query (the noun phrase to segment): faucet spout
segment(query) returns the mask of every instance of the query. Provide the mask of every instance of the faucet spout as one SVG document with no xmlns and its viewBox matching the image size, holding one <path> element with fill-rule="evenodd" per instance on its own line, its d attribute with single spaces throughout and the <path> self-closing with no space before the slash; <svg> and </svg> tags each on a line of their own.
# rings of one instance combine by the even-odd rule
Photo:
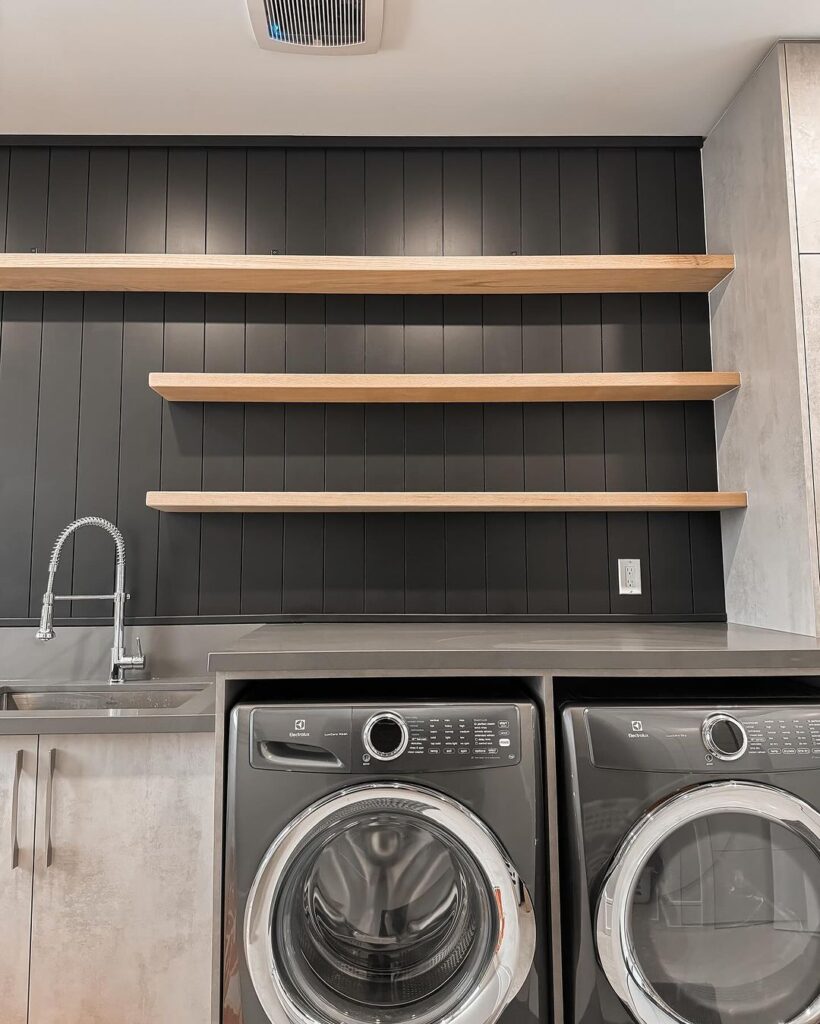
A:
<svg viewBox="0 0 820 1024">
<path fill-rule="evenodd" d="M 101 517 L 91 516 L 78 519 L 64 528 L 56 538 L 49 561 L 47 586 L 43 596 L 40 624 L 35 636 L 38 640 L 47 641 L 53 639 L 55 632 L 53 626 L 53 607 L 56 600 L 113 600 L 114 611 L 113 624 L 114 632 L 109 683 L 121 683 L 125 681 L 125 672 L 130 669 L 144 669 L 146 662 L 139 639 L 137 639 L 138 653 L 130 656 L 126 654 L 124 638 L 124 606 L 129 597 L 125 590 L 126 559 L 124 538 L 116 526 Z M 79 529 L 91 526 L 99 527 L 109 534 L 114 541 L 116 554 L 115 573 L 115 589 L 112 595 L 55 595 L 53 591 L 55 578 L 59 565 L 62 549 L 67 539 Z"/>
</svg>

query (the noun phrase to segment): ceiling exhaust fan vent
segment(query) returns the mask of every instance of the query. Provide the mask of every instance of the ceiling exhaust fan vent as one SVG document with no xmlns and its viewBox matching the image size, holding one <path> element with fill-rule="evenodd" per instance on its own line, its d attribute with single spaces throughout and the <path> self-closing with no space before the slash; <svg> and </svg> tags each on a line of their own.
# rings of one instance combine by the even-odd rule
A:
<svg viewBox="0 0 820 1024">
<path fill-rule="evenodd" d="M 370 53 L 377 51 L 381 43 L 384 0 L 248 0 L 248 7 L 254 32 L 260 46 L 270 50 L 323 54 L 347 54 Z"/>
</svg>

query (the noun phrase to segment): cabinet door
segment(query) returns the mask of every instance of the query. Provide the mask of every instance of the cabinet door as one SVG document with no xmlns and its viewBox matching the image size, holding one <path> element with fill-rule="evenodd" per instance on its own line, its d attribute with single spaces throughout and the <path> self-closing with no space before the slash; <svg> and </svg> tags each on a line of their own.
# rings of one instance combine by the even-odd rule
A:
<svg viewBox="0 0 820 1024">
<path fill-rule="evenodd" d="M 137 735 L 61 735 L 40 737 L 29 1024 L 65 1024 L 68 1020 L 89 1024 L 208 1024 L 211 1012 L 214 738 L 207 734 L 141 734 Z"/>
<path fill-rule="evenodd" d="M 34 837 L 34 818 L 37 760 L 37 736 L 13 737 L 0 736 L 0 1021 L 4 1024 L 27 1024 L 29 949 L 31 919 Z"/>
</svg>

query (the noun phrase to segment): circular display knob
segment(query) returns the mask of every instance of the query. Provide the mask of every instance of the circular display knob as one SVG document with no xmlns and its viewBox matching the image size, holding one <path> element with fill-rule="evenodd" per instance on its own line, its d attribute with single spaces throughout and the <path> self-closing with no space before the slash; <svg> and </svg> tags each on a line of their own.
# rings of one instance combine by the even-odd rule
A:
<svg viewBox="0 0 820 1024">
<path fill-rule="evenodd" d="M 363 742 L 366 750 L 373 758 L 383 761 L 388 761 L 397 758 L 406 750 L 409 740 L 409 732 L 404 718 L 396 712 L 380 712 L 375 714 L 366 722 L 363 732 Z"/>
<path fill-rule="evenodd" d="M 741 723 L 732 716 L 724 713 L 717 713 L 709 716 L 705 719 L 702 728 L 702 738 L 707 750 L 720 760 L 727 761 L 733 761 L 743 756 L 748 746 L 748 738 L 745 730 Z"/>
</svg>

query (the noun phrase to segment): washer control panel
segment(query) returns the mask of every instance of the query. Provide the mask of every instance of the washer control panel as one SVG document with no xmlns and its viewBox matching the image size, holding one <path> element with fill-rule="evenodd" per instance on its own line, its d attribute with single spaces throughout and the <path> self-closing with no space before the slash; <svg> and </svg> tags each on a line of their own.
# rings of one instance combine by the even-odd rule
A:
<svg viewBox="0 0 820 1024">
<path fill-rule="evenodd" d="M 661 706 L 628 708 L 600 707 L 583 709 L 594 764 L 601 767 L 655 772 L 689 770 L 738 774 L 745 772 L 780 771 L 820 768 L 820 707 L 802 705 L 719 707 Z"/>
<path fill-rule="evenodd" d="M 515 704 L 420 704 L 393 706 L 361 705 L 343 707 L 323 705 L 289 706 L 261 706 L 250 710 L 250 759 L 252 767 L 267 770 L 387 774 L 391 775 L 499 767 L 519 764 L 521 757 L 521 731 L 519 709 Z"/>
<path fill-rule="evenodd" d="M 517 708 L 513 705 L 449 705 L 444 707 L 410 706 L 372 710 L 353 709 L 353 763 L 357 770 L 383 770 L 384 762 L 389 762 L 391 771 L 445 771 L 516 764 L 520 761 L 520 727 Z"/>
</svg>

